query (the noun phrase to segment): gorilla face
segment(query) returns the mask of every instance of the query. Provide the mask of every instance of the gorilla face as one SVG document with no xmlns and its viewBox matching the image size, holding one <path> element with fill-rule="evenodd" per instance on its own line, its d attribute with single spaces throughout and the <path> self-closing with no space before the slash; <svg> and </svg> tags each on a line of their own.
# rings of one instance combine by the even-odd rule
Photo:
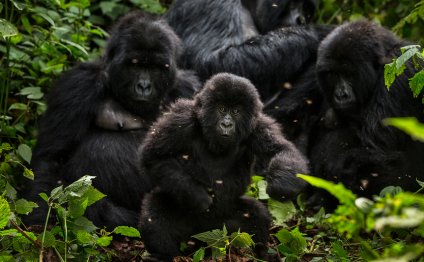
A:
<svg viewBox="0 0 424 262">
<path fill-rule="evenodd" d="M 158 105 L 167 91 L 171 88 L 175 81 L 177 67 L 176 60 L 181 52 L 181 44 L 179 39 L 171 29 L 166 24 L 161 21 L 150 22 L 137 16 L 129 16 L 126 21 L 122 21 L 119 28 L 115 28 L 115 33 L 109 41 L 105 59 L 108 91 L 124 106 L 133 111 L 141 114 L 147 111 L 158 109 Z"/>
<path fill-rule="evenodd" d="M 316 69 L 318 81 L 327 99 L 338 113 L 353 115 L 357 113 L 365 106 L 376 91 L 375 87 L 381 77 L 384 68 L 380 60 L 380 47 L 374 38 L 376 37 L 371 30 L 365 27 L 360 23 L 350 25 L 350 29 L 345 26 L 340 26 L 327 36 L 321 44 L 319 48 Z"/>
<path fill-rule="evenodd" d="M 243 5 L 250 11 L 258 31 L 263 34 L 277 28 L 284 27 L 307 24 L 311 21 L 316 8 L 316 4 L 314 0 L 242 0 Z"/>
<path fill-rule="evenodd" d="M 202 128 L 203 133 L 209 143 L 217 145 L 223 150 L 238 144 L 250 134 L 255 124 L 257 115 L 262 109 L 262 104 L 259 99 L 259 95 L 256 89 L 247 79 L 228 74 L 222 73 L 213 77 L 207 82 L 202 90 L 195 98 L 197 109 L 197 117 Z"/>
</svg>

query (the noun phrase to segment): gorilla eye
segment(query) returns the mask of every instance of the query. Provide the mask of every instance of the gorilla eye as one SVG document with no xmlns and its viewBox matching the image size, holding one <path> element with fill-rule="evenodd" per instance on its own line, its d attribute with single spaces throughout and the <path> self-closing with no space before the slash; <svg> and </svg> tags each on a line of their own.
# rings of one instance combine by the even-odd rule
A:
<svg viewBox="0 0 424 262">
<path fill-rule="evenodd" d="M 220 106 L 219 109 L 220 112 L 224 113 L 226 110 L 224 106 Z"/>
<path fill-rule="evenodd" d="M 236 108 L 237 109 L 233 109 L 232 112 L 233 114 L 238 115 L 240 112 L 240 110 Z"/>
<path fill-rule="evenodd" d="M 137 64 L 139 62 L 138 59 L 134 58 L 131 60 L 132 65 L 133 64 Z"/>
</svg>

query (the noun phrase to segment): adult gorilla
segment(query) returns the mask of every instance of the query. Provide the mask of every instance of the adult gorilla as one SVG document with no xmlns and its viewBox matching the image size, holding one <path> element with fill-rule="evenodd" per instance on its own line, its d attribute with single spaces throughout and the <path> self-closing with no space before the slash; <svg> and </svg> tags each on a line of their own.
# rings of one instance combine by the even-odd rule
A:
<svg viewBox="0 0 424 262">
<path fill-rule="evenodd" d="M 177 101 L 168 113 L 163 115 L 151 128 L 141 148 L 142 162 L 145 171 L 157 188 L 145 197 L 143 203 L 140 228 L 148 251 L 160 261 L 171 261 L 173 257 L 180 254 L 179 247 L 181 241 L 185 241 L 193 234 L 226 226 L 230 232 L 241 230 L 252 234 L 258 248 L 266 244 L 271 220 L 266 209 L 259 201 L 243 196 L 250 182 L 254 164 L 263 168 L 259 173 L 264 175 L 268 183 L 267 191 L 270 196 L 279 200 L 293 198 L 307 185 L 304 181 L 296 177 L 296 173 L 307 173 L 307 162 L 293 144 L 284 138 L 278 125 L 273 119 L 263 114 L 262 107 L 257 90 L 248 80 L 231 74 L 221 73 L 212 77 L 193 100 L 182 99 Z"/>
<path fill-rule="evenodd" d="M 194 68 L 203 80 L 207 79 L 215 73 L 228 72 L 248 78 L 258 89 L 263 100 L 269 98 L 285 82 L 290 80 L 299 73 L 305 64 L 315 56 L 321 35 L 318 29 L 310 27 L 304 27 L 282 28 L 294 25 L 302 25 L 310 22 L 315 10 L 315 3 L 311 0 L 296 1 L 292 0 L 277 1 L 267 0 L 176 0 L 164 16 L 170 25 L 181 38 L 185 46 L 185 52 L 182 59 L 184 68 Z"/>
<path fill-rule="evenodd" d="M 185 52 L 182 59 L 184 67 L 196 70 L 203 81 L 214 74 L 220 72 L 228 72 L 248 78 L 258 89 L 262 100 L 266 101 L 265 111 L 283 124 L 285 134 L 293 141 L 304 149 L 307 143 L 307 138 L 311 121 L 316 119 L 314 112 L 319 111 L 322 99 L 315 78 L 315 62 L 317 49 L 320 41 L 332 28 L 327 26 L 305 26 L 311 21 L 316 9 L 316 0 L 311 0 L 176 0 L 165 15 L 166 19 L 183 41 L 185 46 Z"/>
<path fill-rule="evenodd" d="M 151 123 L 159 115 L 161 108 L 178 97 L 190 97 L 199 86 L 197 79 L 191 72 L 178 70 L 176 61 L 181 51 L 180 40 L 166 23 L 160 20 L 152 20 L 138 12 L 133 12 L 120 19 L 115 26 L 111 34 L 104 57 L 96 61 L 83 63 L 75 67 L 61 77 L 55 84 L 47 100 L 48 109 L 40 124 L 37 144 L 34 150 L 32 164 L 36 177 L 34 184 L 29 185 L 27 196 L 32 199 L 39 199 L 38 192 L 49 192 L 60 180 L 68 184 L 87 174 L 96 176 L 93 185 L 108 196 L 87 209 L 87 216 L 98 226 L 106 226 L 112 228 L 118 225 L 136 226 L 140 207 L 140 200 L 146 192 L 150 190 L 150 184 L 147 177 L 139 173 L 139 160 L 136 155 L 137 147 L 142 141 Z M 41 224 L 45 219 L 45 204 L 38 202 L 41 206 L 26 222 Z"/>
<path fill-rule="evenodd" d="M 409 136 L 395 128 L 385 126 L 382 122 L 385 118 L 413 116 L 422 121 L 424 120 L 422 100 L 422 93 L 418 98 L 414 98 L 407 81 L 417 70 L 412 63 L 406 63 L 406 72 L 397 78 L 390 90 L 385 87 L 384 78 L 384 65 L 401 54 L 400 48 L 408 43 L 396 37 L 388 30 L 367 21 L 359 21 L 340 26 L 331 33 L 322 43 L 319 49 L 317 65 L 318 79 L 324 93 L 328 107 L 320 127 L 319 135 L 312 144 L 311 153 L 312 170 L 314 175 L 337 181 L 343 182 L 356 193 L 365 196 L 379 193 L 382 188 L 391 185 L 398 185 L 408 190 L 419 189 L 415 179 L 424 180 L 424 163 L 422 159 L 424 152 L 424 143 L 413 141 Z"/>
</svg>

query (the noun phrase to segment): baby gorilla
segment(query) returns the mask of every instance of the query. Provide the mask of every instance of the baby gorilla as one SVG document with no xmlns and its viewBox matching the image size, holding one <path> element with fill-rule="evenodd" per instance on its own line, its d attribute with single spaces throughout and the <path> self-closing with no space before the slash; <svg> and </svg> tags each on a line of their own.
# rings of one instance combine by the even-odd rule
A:
<svg viewBox="0 0 424 262">
<path fill-rule="evenodd" d="M 156 187 L 143 201 L 140 227 L 142 231 L 147 249 L 155 259 L 169 261 L 175 256 L 179 255 L 179 243 L 196 233 L 223 227 L 223 223 L 230 232 L 239 230 L 251 233 L 258 247 L 264 247 L 268 237 L 268 230 L 271 220 L 266 208 L 257 200 L 244 196 L 246 189 L 250 183 L 253 167 L 268 180 L 267 192 L 275 199 L 293 198 L 305 187 L 305 183 L 294 175 L 307 172 L 307 163 L 295 146 L 284 138 L 278 125 L 273 119 L 263 114 L 262 107 L 257 90 L 247 79 L 226 73 L 220 73 L 208 80 L 201 92 L 197 94 L 193 100 L 179 99 L 172 108 L 154 123 L 141 147 L 141 155 L 143 168 Z"/>
</svg>

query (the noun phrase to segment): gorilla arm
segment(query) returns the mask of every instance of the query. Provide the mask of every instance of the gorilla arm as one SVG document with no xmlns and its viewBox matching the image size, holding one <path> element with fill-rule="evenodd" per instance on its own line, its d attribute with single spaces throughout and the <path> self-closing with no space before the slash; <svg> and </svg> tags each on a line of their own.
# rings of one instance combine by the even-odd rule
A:
<svg viewBox="0 0 424 262">
<path fill-rule="evenodd" d="M 267 193 L 273 198 L 280 201 L 294 198 L 306 187 L 307 183 L 295 175 L 298 173 L 308 173 L 308 165 L 307 161 L 297 148 L 282 135 L 280 128 L 273 119 L 261 114 L 258 118 L 256 127 L 254 133 L 253 151 L 256 155 L 257 163 L 259 168 L 264 171 L 264 175 L 268 184 Z"/>
<path fill-rule="evenodd" d="M 212 202 L 212 200 L 207 191 L 206 186 L 202 185 L 194 180 L 193 176 L 199 173 L 197 170 L 191 170 L 196 165 L 187 165 L 183 166 L 185 156 L 184 151 L 189 145 L 193 143 L 192 139 L 195 132 L 195 118 L 193 112 L 194 104 L 191 100 L 180 99 L 177 103 L 171 106 L 171 112 L 163 115 L 151 128 L 145 139 L 141 148 L 141 155 L 143 168 L 151 179 L 153 183 L 159 187 L 160 191 L 171 195 L 180 203 L 184 206 L 190 205 L 201 210 L 206 210 Z"/>
<path fill-rule="evenodd" d="M 49 193 L 57 184 L 62 179 L 58 171 L 62 165 L 62 160 L 66 159 L 75 147 L 79 144 L 81 139 L 86 136 L 94 117 L 101 92 L 102 87 L 98 86 L 103 84 L 100 78 L 100 66 L 95 63 L 88 63 L 79 65 L 59 78 L 56 82 L 47 99 L 49 106 L 39 125 L 37 143 L 33 151 L 33 156 L 31 161 L 31 165 L 35 174 L 35 181 L 27 185 L 27 189 L 25 190 L 24 197 L 38 202 L 41 207 L 34 212 L 33 216 L 28 222 L 35 224 L 45 222 L 45 213 L 42 208 L 47 208 L 44 202 L 38 197 L 38 193 L 43 192 Z"/>
</svg>

